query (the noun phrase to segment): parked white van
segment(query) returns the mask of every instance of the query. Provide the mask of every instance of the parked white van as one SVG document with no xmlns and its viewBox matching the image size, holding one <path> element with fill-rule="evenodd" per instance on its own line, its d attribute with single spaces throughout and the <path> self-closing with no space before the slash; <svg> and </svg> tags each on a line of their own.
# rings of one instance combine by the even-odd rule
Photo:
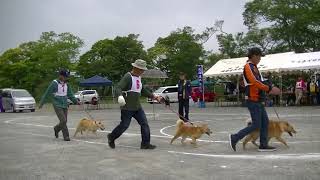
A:
<svg viewBox="0 0 320 180">
<path fill-rule="evenodd" d="M 3 107 L 5 111 L 17 112 L 18 111 L 22 112 L 24 110 L 31 110 L 32 113 L 33 111 L 34 113 L 36 104 L 35 100 L 27 90 L 23 89 L 2 89 L 2 101 Z"/>
<path fill-rule="evenodd" d="M 169 97 L 171 103 L 172 102 L 178 102 L 178 86 L 164 86 L 166 87 L 161 87 L 155 91 L 154 92 L 153 94 L 157 96 L 160 96 L 164 98 L 167 96 Z M 147 102 L 152 103 L 157 103 L 157 101 L 155 100 L 151 101 L 153 100 L 149 98 L 147 98 Z"/>
</svg>

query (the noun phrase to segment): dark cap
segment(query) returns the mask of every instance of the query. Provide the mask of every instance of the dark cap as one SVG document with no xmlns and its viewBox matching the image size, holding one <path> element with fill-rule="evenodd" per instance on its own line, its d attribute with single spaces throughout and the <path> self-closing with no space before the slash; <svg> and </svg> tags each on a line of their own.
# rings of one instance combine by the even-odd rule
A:
<svg viewBox="0 0 320 180">
<path fill-rule="evenodd" d="M 179 75 L 182 76 L 186 75 L 186 73 L 184 72 L 180 72 Z"/>
<path fill-rule="evenodd" d="M 259 55 L 263 57 L 264 55 L 261 50 L 260 48 L 254 47 L 252 49 L 251 47 L 248 51 L 248 57 L 250 58 L 254 55 Z"/>
<path fill-rule="evenodd" d="M 65 77 L 69 77 L 70 74 L 68 70 L 64 69 L 60 69 L 62 70 L 59 70 L 59 75 L 61 75 Z"/>
</svg>

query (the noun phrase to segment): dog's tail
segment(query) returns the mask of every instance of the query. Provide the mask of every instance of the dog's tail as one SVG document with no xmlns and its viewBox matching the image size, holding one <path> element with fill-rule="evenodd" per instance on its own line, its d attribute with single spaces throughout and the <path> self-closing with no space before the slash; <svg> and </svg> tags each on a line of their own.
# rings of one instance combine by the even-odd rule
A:
<svg viewBox="0 0 320 180">
<path fill-rule="evenodd" d="M 179 128 L 184 124 L 184 121 L 180 119 L 178 119 L 176 123 L 178 129 Z"/>
<path fill-rule="evenodd" d="M 252 119 L 247 119 L 246 122 L 247 126 L 250 126 L 252 123 Z"/>
</svg>

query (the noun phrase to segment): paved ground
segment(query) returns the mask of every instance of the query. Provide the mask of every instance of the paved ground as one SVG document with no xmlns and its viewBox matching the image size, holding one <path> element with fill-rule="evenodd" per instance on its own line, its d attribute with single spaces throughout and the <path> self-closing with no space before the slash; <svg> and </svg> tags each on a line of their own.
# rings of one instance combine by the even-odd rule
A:
<svg viewBox="0 0 320 180">
<path fill-rule="evenodd" d="M 251 143 L 244 152 L 239 144 L 237 153 L 229 150 L 227 134 L 236 131 L 245 126 L 245 119 L 249 116 L 246 108 L 208 108 L 204 109 L 192 108 L 191 117 L 193 121 L 203 121 L 208 123 L 214 133 L 212 137 L 204 135 L 196 148 L 188 144 L 184 146 L 177 140 L 173 145 L 169 145 L 169 140 L 175 129 L 174 124 L 177 119 L 176 115 L 159 105 L 155 105 L 155 117 L 152 116 L 152 105 L 144 105 L 148 117 L 152 133 L 152 143 L 159 147 L 155 150 L 139 150 L 140 130 L 136 121 L 132 121 L 131 127 L 116 143 L 116 150 L 109 149 L 106 143 L 106 134 L 119 123 L 119 109 L 110 109 L 90 112 L 97 119 L 103 119 L 107 131 L 98 133 L 98 138 L 93 135 L 88 136 L 80 136 L 70 142 L 65 142 L 60 139 L 54 139 L 52 126 L 57 123 L 57 119 L 53 111 L 44 110 L 33 113 L 0 113 L 0 179 L 6 180 L 31 179 L 73 179 L 77 180 L 92 179 L 131 179 L 138 180 L 151 179 L 155 180 L 184 179 L 200 180 L 211 179 L 244 179 L 248 180 L 267 179 L 320 179 L 320 107 L 277 108 L 280 115 L 294 125 L 298 133 L 295 137 L 291 137 L 286 134 L 282 137 L 288 141 L 289 149 L 274 141 L 271 143 L 279 149 L 272 153 L 259 153 Z M 68 125 L 72 134 L 79 119 L 86 116 L 85 112 L 75 110 L 70 112 Z M 269 115 L 274 116 L 273 108 L 268 108 Z"/>
</svg>

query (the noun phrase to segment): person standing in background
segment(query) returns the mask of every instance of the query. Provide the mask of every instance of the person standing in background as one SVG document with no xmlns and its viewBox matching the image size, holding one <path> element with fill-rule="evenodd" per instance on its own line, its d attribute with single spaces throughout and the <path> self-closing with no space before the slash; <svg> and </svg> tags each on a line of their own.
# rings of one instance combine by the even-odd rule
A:
<svg viewBox="0 0 320 180">
<path fill-rule="evenodd" d="M 178 96 L 179 108 L 179 112 L 180 116 L 184 117 L 184 119 L 182 119 L 186 122 L 189 121 L 189 98 L 190 100 L 192 90 L 190 80 L 189 82 L 186 78 L 186 74 L 183 72 L 181 72 L 179 76 L 178 89 Z M 184 114 L 185 112 L 185 116 Z"/>
<path fill-rule="evenodd" d="M 306 87 L 307 88 L 305 83 L 302 77 L 299 77 L 296 83 L 295 93 L 296 97 L 296 101 L 295 103 L 296 105 L 300 105 L 302 97 L 303 97 L 303 93 L 306 91 Z"/>
</svg>

